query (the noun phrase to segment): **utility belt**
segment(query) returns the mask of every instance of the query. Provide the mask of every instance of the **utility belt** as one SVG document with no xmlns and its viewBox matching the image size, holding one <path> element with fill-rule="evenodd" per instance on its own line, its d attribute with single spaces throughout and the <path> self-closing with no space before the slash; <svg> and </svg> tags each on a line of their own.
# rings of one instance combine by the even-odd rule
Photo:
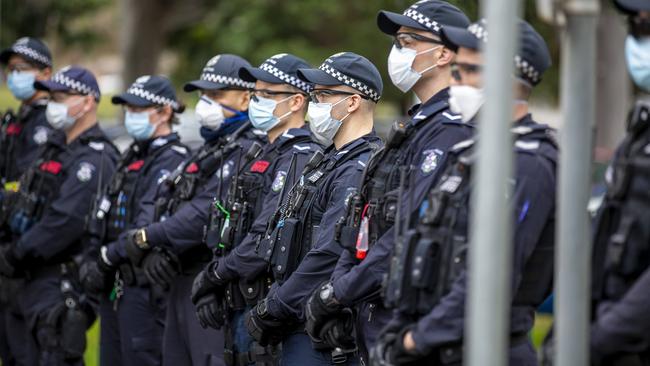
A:
<svg viewBox="0 0 650 366">
<path fill-rule="evenodd" d="M 248 352 L 235 352 L 234 345 L 234 339 L 235 333 L 231 324 L 226 323 L 224 327 L 224 334 L 225 338 L 224 343 L 224 362 L 226 366 L 247 366 L 252 364 L 256 366 L 275 366 L 279 364 L 281 353 L 281 343 L 275 346 L 269 345 L 265 347 L 261 346 L 256 341 L 251 342 Z"/>
<path fill-rule="evenodd" d="M 225 287 L 225 304 L 228 311 L 239 311 L 253 307 L 256 305 L 267 296 L 270 290 L 273 280 L 270 274 L 265 274 L 251 281 L 247 281 L 242 279 L 235 281 L 230 281 Z"/>
</svg>

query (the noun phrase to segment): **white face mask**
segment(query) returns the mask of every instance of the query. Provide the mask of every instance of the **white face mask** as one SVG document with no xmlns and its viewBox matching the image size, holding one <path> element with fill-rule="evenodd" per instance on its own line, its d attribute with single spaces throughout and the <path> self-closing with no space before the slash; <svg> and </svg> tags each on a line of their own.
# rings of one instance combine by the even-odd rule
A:
<svg viewBox="0 0 650 366">
<path fill-rule="evenodd" d="M 69 106 L 63 103 L 53 102 L 55 101 L 49 101 L 46 108 L 46 118 L 49 123 L 54 129 L 61 130 L 68 130 L 74 125 L 75 121 L 83 115 L 83 110 L 79 112 L 76 116 L 69 116 L 68 114 Z M 83 102 L 83 98 L 77 102 L 70 107 L 74 107 L 78 105 Z"/>
<path fill-rule="evenodd" d="M 333 139 L 343 122 L 350 114 L 350 112 L 340 120 L 335 119 L 331 116 L 331 112 L 334 106 L 342 102 L 351 97 L 349 96 L 333 104 L 331 103 L 318 103 L 310 102 L 308 108 L 309 127 L 317 142 L 325 146 L 329 146 L 333 143 Z"/>
<path fill-rule="evenodd" d="M 451 85 L 449 92 L 450 97 L 449 100 L 450 111 L 461 115 L 464 122 L 468 122 L 476 115 L 483 104 L 485 99 L 483 89 L 476 88 L 471 86 L 463 85 Z"/>
<path fill-rule="evenodd" d="M 195 108 L 195 112 L 198 120 L 201 126 L 209 128 L 213 130 L 217 130 L 223 123 L 225 119 L 223 109 L 220 104 L 216 102 L 205 96 L 201 96 Z"/>
<path fill-rule="evenodd" d="M 426 68 L 420 72 L 413 70 L 412 66 L 415 58 L 419 55 L 433 51 L 443 46 L 437 46 L 427 50 L 418 53 L 417 51 L 406 47 L 398 48 L 394 44 L 388 58 L 388 70 L 392 83 L 403 92 L 406 92 L 411 89 L 422 76 L 426 72 L 438 66 L 437 63 L 431 66 Z"/>
</svg>

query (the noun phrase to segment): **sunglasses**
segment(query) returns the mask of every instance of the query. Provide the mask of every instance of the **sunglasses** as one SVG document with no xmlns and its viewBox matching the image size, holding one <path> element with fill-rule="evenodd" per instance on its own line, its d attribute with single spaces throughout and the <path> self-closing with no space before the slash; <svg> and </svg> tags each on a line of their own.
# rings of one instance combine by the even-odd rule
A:
<svg viewBox="0 0 650 366">
<path fill-rule="evenodd" d="M 399 50 L 403 47 L 407 46 L 415 42 L 422 42 L 429 43 L 438 44 L 442 45 L 443 43 L 439 40 L 423 36 L 419 34 L 408 32 L 397 32 L 394 37 L 393 43 Z"/>
<path fill-rule="evenodd" d="M 309 93 L 310 100 L 315 103 L 320 103 L 320 101 L 329 96 L 340 95 L 358 95 L 364 99 L 369 99 L 368 97 L 357 93 L 343 91 L 330 89 L 316 89 Z"/>
</svg>

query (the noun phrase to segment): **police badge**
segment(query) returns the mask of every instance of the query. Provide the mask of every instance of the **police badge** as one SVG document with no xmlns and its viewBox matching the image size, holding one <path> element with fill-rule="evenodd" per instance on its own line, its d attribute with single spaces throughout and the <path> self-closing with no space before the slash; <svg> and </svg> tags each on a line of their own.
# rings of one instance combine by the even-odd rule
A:
<svg viewBox="0 0 650 366">
<path fill-rule="evenodd" d="M 427 150 L 422 153 L 426 155 L 421 165 L 421 170 L 423 174 L 428 174 L 435 170 L 438 166 L 439 160 L 443 154 L 442 150 L 434 149 L 432 150 Z"/>
<path fill-rule="evenodd" d="M 286 177 L 287 173 L 283 171 L 278 171 L 278 172 L 275 177 L 271 187 L 272 191 L 277 193 L 278 192 L 282 189 L 286 181 Z"/>
<path fill-rule="evenodd" d="M 79 168 L 76 174 L 76 176 L 80 182 L 85 182 L 89 181 L 92 177 L 93 173 L 95 169 L 95 166 L 90 163 L 86 162 L 81 162 L 79 166 Z"/>
</svg>

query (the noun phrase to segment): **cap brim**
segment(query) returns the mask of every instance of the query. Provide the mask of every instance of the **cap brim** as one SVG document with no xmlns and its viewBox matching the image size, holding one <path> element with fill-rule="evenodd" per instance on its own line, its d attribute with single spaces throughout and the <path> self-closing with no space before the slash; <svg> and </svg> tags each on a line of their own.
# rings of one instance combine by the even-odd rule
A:
<svg viewBox="0 0 650 366">
<path fill-rule="evenodd" d="M 198 90 L 216 90 L 230 88 L 233 86 L 227 84 L 215 83 L 210 81 L 204 80 L 197 80 L 186 83 L 183 88 L 184 92 L 192 92 Z"/>
<path fill-rule="evenodd" d="M 419 29 L 431 32 L 431 30 L 425 27 L 416 21 L 406 16 L 401 14 L 388 11 L 380 11 L 377 16 L 377 24 L 380 30 L 385 33 L 389 35 L 395 35 L 401 26 L 404 26 L 412 28 Z"/>
<path fill-rule="evenodd" d="M 121 93 L 123 94 L 116 95 L 111 98 L 111 102 L 116 105 L 125 104 L 138 107 L 147 107 L 153 105 L 153 103 L 143 98 L 131 94 L 125 93 Z"/>
<path fill-rule="evenodd" d="M 466 48 L 474 50 L 479 50 L 481 45 L 481 41 L 472 34 L 471 32 L 464 28 L 455 27 L 447 26 L 442 29 L 441 35 L 441 39 L 444 45 L 450 48 L 455 51 L 460 47 Z"/>
<path fill-rule="evenodd" d="M 285 82 L 269 73 L 261 69 L 252 67 L 242 67 L 239 71 L 239 77 L 243 80 L 249 82 L 255 82 L 259 80 L 262 81 L 275 84 L 284 84 Z"/>
<path fill-rule="evenodd" d="M 6 49 L 5 49 L 0 52 L 0 63 L 5 64 L 7 64 L 12 54 L 13 55 L 15 52 L 10 48 Z"/>
<path fill-rule="evenodd" d="M 614 2 L 617 8 L 621 11 L 628 14 L 635 14 L 641 11 L 645 11 L 650 10 L 650 5 L 640 6 L 638 0 L 615 0 Z"/>
<path fill-rule="evenodd" d="M 342 85 L 343 83 L 337 79 L 323 71 L 319 69 L 299 69 L 297 72 L 299 79 L 314 84 L 330 86 Z"/>
<path fill-rule="evenodd" d="M 41 90 L 51 92 L 55 92 L 59 91 L 66 92 L 71 90 L 73 90 L 68 87 L 62 84 L 57 83 L 50 80 L 39 80 L 34 82 L 34 88 L 38 90 Z"/>
</svg>

